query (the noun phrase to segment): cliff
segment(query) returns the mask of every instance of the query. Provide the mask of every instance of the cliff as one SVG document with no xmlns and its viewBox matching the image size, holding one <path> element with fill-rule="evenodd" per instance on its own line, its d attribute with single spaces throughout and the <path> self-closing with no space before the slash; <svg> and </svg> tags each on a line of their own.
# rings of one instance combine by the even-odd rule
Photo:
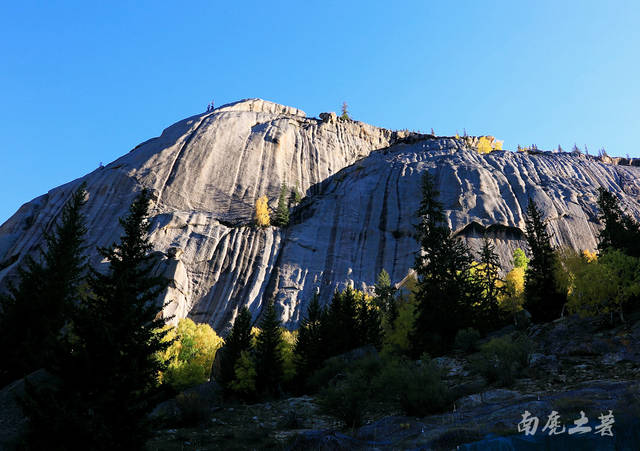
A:
<svg viewBox="0 0 640 451">
<path fill-rule="evenodd" d="M 283 320 L 291 328 L 299 321 L 316 286 L 326 303 L 334 290 L 348 283 L 362 289 L 372 286 L 379 271 L 385 267 L 395 283 L 406 276 L 418 247 L 413 235 L 414 214 L 420 201 L 420 176 L 425 170 L 434 173 L 451 228 L 474 248 L 485 231 L 492 237 L 505 267 L 514 248 L 523 247 L 524 211 L 530 196 L 543 208 L 556 244 L 581 249 L 594 249 L 597 235 L 596 189 L 601 185 L 614 192 L 629 211 L 640 218 L 638 167 L 608 164 L 594 158 L 575 154 L 517 153 L 498 151 L 481 156 L 473 148 L 473 141 L 386 130 L 355 121 L 340 121 L 332 114 L 310 119 L 300 110 L 252 98 L 178 122 L 115 161 L 27 203 L 0 227 L 0 284 L 12 275 L 24 256 L 34 252 L 73 190 L 86 180 L 90 199 L 86 207 L 89 250 L 118 240 L 120 232 L 116 218 L 124 215 L 136 194 L 145 186 L 153 192 L 151 239 L 158 256 L 158 269 L 173 280 L 164 300 L 171 300 L 164 313 L 208 322 L 220 331 L 226 329 L 241 305 L 247 305 L 257 317 L 265 299 L 274 295 Z M 282 182 L 305 193 L 302 203 L 294 209 L 290 227 L 258 229 L 251 225 L 255 199 L 266 193 L 274 210 Z M 102 264 L 94 251 L 89 257 L 94 265 Z"/>
</svg>

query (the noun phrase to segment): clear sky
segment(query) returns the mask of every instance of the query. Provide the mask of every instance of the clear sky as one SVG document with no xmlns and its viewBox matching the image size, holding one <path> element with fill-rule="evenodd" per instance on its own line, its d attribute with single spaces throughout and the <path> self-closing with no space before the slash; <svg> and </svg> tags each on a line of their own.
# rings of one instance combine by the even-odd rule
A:
<svg viewBox="0 0 640 451">
<path fill-rule="evenodd" d="M 22 203 L 111 161 L 178 120 L 205 110 L 210 99 L 219 105 L 244 98 L 257 97 L 300 108 L 310 116 L 339 109 L 342 101 L 348 101 L 352 117 L 378 126 L 435 132 L 446 136 L 465 131 L 473 135 L 491 134 L 505 141 L 505 148 L 534 144 L 543 149 L 587 145 L 592 154 L 604 146 L 609 154 L 640 156 L 637 133 L 640 129 L 640 1 L 545 1 L 526 2 L 511 1 L 290 1 L 88 2 L 84 1 L 36 2 L 23 0 L 3 3 L 0 18 L 0 218 L 2 224 Z"/>
</svg>

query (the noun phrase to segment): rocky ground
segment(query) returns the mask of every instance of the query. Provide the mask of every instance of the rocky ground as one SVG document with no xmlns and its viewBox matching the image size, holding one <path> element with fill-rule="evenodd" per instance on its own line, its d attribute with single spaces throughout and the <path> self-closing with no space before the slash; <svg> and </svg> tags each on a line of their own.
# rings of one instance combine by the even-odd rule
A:
<svg viewBox="0 0 640 451">
<path fill-rule="evenodd" d="M 221 402 L 215 382 L 196 387 L 161 405 L 154 413 L 157 425 L 154 437 L 148 444 L 148 450 L 241 450 L 264 449 L 305 450 L 376 449 L 444 450 L 451 449 L 480 450 L 536 450 L 541 449 L 640 450 L 640 322 L 637 318 L 624 326 L 610 327 L 607 321 L 572 317 L 541 325 L 532 326 L 526 331 L 534 343 L 529 366 L 509 388 L 489 384 L 473 371 L 472 355 L 457 354 L 434 359 L 444 372 L 447 385 L 461 394 L 448 412 L 421 418 L 409 417 L 382 407 L 368 410 L 363 427 L 346 431 L 337 420 L 321 413 L 313 397 L 305 396 L 249 405 Z M 25 390 L 23 381 L 18 381 L 0 390 L 0 449 L 5 449 L 19 434 L 25 424 L 14 398 Z M 552 436 L 542 430 L 552 410 L 559 413 L 561 424 L 571 429 L 583 410 L 593 431 L 582 435 L 564 433 Z M 518 431 L 518 424 L 526 410 L 540 419 L 536 435 L 527 435 Z M 602 437 L 593 433 L 600 424 L 599 416 L 611 411 L 615 421 L 612 427 L 613 437 Z M 30 376 L 31 380 L 47 380 L 46 374 L 41 371 Z"/>
<path fill-rule="evenodd" d="M 480 376 L 473 374 L 469 356 L 456 355 L 435 359 L 446 372 L 446 382 L 450 387 L 474 392 L 458 399 L 450 412 L 421 418 L 403 416 L 397 412 L 370 411 L 365 425 L 355 430 L 344 431 L 334 419 L 320 414 L 312 397 L 300 397 L 253 405 L 217 405 L 204 414 L 200 426 L 159 429 L 149 444 L 149 450 L 278 449 L 298 450 L 317 449 L 398 449 L 535 450 L 539 449 L 640 450 L 640 320 L 629 326 L 610 327 L 604 320 L 589 320 L 570 317 L 543 325 L 529 327 L 527 332 L 535 344 L 530 367 L 509 389 L 486 385 Z M 593 431 L 582 435 L 565 433 L 551 436 L 541 431 L 553 410 L 558 412 L 562 424 L 571 429 L 583 410 Z M 597 418 L 611 409 L 614 417 L 613 438 L 592 433 L 602 421 Z M 517 430 L 525 410 L 540 419 L 537 433 L 529 436 Z"/>
</svg>

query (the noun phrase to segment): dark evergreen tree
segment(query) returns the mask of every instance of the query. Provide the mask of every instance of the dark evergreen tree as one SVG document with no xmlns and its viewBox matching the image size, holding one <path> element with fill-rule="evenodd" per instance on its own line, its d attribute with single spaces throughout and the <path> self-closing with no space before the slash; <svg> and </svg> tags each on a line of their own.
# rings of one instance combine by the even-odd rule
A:
<svg viewBox="0 0 640 451">
<path fill-rule="evenodd" d="M 300 203 L 302 199 L 302 196 L 299 189 L 297 185 L 296 186 L 296 187 L 292 189 L 290 195 L 289 200 L 290 204 L 295 205 Z"/>
<path fill-rule="evenodd" d="M 320 315 L 319 331 L 321 337 L 320 341 L 324 350 L 322 355 L 323 359 L 344 353 L 353 349 L 370 344 L 380 348 L 382 339 L 381 320 L 378 308 L 366 301 L 363 294 L 360 294 L 349 286 L 342 292 L 336 291 L 328 308 L 324 309 Z"/>
<path fill-rule="evenodd" d="M 393 324 L 397 317 L 398 313 L 395 297 L 396 292 L 396 288 L 392 286 L 390 277 L 387 271 L 383 267 L 377 278 L 375 286 L 374 284 L 375 298 L 375 303 L 387 317 L 390 324 Z"/>
<path fill-rule="evenodd" d="M 163 365 L 156 357 L 156 353 L 165 349 L 170 343 L 161 341 L 166 333 L 160 331 L 164 323 L 159 314 L 157 298 L 168 282 L 164 277 L 154 276 L 152 272 L 153 263 L 147 234 L 149 225 L 146 219 L 150 194 L 145 190 L 133 202 L 126 217 L 119 221 L 124 230 L 119 244 L 98 249 L 109 265 L 105 274 L 92 270 L 89 282 L 91 293 L 78 307 L 74 314 L 72 333 L 64 350 L 58 353 L 56 364 L 50 368 L 59 383 L 54 390 L 32 391 L 26 405 L 31 427 L 30 441 L 33 449 L 143 449 L 149 436 L 148 415 L 158 399 L 157 376 Z"/>
<path fill-rule="evenodd" d="M 364 293 L 362 294 L 357 305 L 357 321 L 358 325 L 357 346 L 372 345 L 379 349 L 381 348 L 383 335 L 382 337 L 381 317 L 379 308 L 370 303 L 366 302 Z"/>
<path fill-rule="evenodd" d="M 71 199 L 64 206 L 59 219 L 51 232 L 45 234 L 46 247 L 37 260 L 27 255 L 24 266 L 18 270 L 19 280 L 17 286 L 10 286 L 8 294 L 0 298 L 0 340 L 3 344 L 4 352 L 0 369 L 0 387 L 39 368 L 48 366 L 64 325 L 68 320 L 71 308 L 78 295 L 78 289 L 85 274 L 84 268 L 85 262 L 83 241 L 86 230 L 81 210 L 86 198 L 85 183 L 71 195 Z"/>
<path fill-rule="evenodd" d="M 306 316 L 302 321 L 299 328 L 294 348 L 294 359 L 299 390 L 303 390 L 305 382 L 312 373 L 319 368 L 326 357 L 326 345 L 323 341 L 321 323 L 323 314 L 323 310 L 320 305 L 318 293 L 316 291 L 308 307 Z"/>
<path fill-rule="evenodd" d="M 598 199 L 597 203 L 600 211 L 599 218 L 604 226 L 599 235 L 598 252 L 603 253 L 611 249 L 616 249 L 621 251 L 630 256 L 636 257 L 640 257 L 640 225 L 629 215 L 623 212 L 619 205 L 618 199 L 610 192 L 601 187 L 598 190 Z"/>
<path fill-rule="evenodd" d="M 531 256 L 525 275 L 525 286 L 524 290 L 525 300 L 525 307 L 531 315 L 534 322 L 546 322 L 558 318 L 566 301 L 566 296 L 558 290 L 555 280 L 554 271 L 556 264 L 556 257 L 550 242 L 550 236 L 547 231 L 546 225 L 542 218 L 541 213 L 532 199 L 529 199 L 526 220 L 526 238 Z"/>
<path fill-rule="evenodd" d="M 327 314 L 324 319 L 328 326 L 324 328 L 325 333 L 324 338 L 331 355 L 337 355 L 358 347 L 360 342 L 358 338 L 357 302 L 356 295 L 353 289 L 348 287 L 341 293 L 336 291 L 327 310 Z"/>
<path fill-rule="evenodd" d="M 228 389 L 230 383 L 235 379 L 235 366 L 238 359 L 243 351 L 251 352 L 252 348 L 252 337 L 251 333 L 252 325 L 252 317 L 247 307 L 242 307 L 239 312 L 234 322 L 232 329 L 225 342 L 224 347 L 217 352 L 221 352 L 220 363 L 220 375 L 218 381 L 222 386 Z"/>
<path fill-rule="evenodd" d="M 414 357 L 426 352 L 436 355 L 444 353 L 452 344 L 458 329 L 469 327 L 473 319 L 473 305 L 478 299 L 480 295 L 477 284 L 473 283 L 471 275 L 472 258 L 466 245 L 459 239 L 452 237 L 446 224 L 442 206 L 437 200 L 438 193 L 430 175 L 425 172 L 422 181 L 422 199 L 417 215 L 421 219 L 416 227 L 422 251 L 416 255 L 415 268 L 418 277 L 416 297 L 417 304 L 415 322 L 411 337 Z"/>
<path fill-rule="evenodd" d="M 286 227 L 289 222 L 289 212 L 287 196 L 287 189 L 286 184 L 282 183 L 278 204 L 274 221 L 275 225 L 282 227 Z"/>
<path fill-rule="evenodd" d="M 283 343 L 281 324 L 276 312 L 273 302 L 268 302 L 260 326 L 261 331 L 257 338 L 255 351 L 256 373 L 256 387 L 258 392 L 269 395 L 278 395 L 281 391 L 281 385 L 284 372 L 283 367 L 282 347 Z"/>
<path fill-rule="evenodd" d="M 479 257 L 479 262 L 474 269 L 474 278 L 479 285 L 481 296 L 475 317 L 475 327 L 481 331 L 487 331 L 495 328 L 502 324 L 504 320 L 503 315 L 499 307 L 499 297 L 504 294 L 505 290 L 504 281 L 499 277 L 500 265 L 499 257 L 495 252 L 495 247 L 485 235 Z"/>
</svg>

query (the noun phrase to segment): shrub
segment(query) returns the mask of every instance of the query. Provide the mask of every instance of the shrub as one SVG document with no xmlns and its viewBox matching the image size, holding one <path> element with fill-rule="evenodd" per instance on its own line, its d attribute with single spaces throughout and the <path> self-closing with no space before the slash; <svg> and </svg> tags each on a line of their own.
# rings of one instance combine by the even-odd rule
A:
<svg viewBox="0 0 640 451">
<path fill-rule="evenodd" d="M 511 336 L 506 336 L 495 338 L 480 346 L 480 353 L 473 359 L 472 364 L 473 369 L 487 379 L 488 382 L 496 382 L 502 386 L 510 386 L 521 373 L 528 365 L 529 356 L 531 352 L 532 345 L 530 341 L 526 336 L 517 334 L 513 339 Z"/>
<path fill-rule="evenodd" d="M 176 398 L 176 403 L 180 416 L 179 418 L 181 426 L 196 426 L 201 424 L 208 420 L 209 408 L 207 402 L 200 397 L 197 393 L 180 393 Z"/>
<path fill-rule="evenodd" d="M 455 338 L 454 347 L 466 353 L 471 352 L 476 350 L 478 340 L 480 339 L 480 332 L 473 328 L 467 328 L 459 331 L 458 332 Z"/>
<path fill-rule="evenodd" d="M 354 428 L 360 425 L 365 413 L 373 401 L 383 399 L 384 390 L 381 390 L 381 380 L 379 376 L 383 370 L 384 366 L 383 361 L 375 354 L 363 357 L 354 362 L 350 362 L 340 357 L 329 359 L 323 367 L 315 375 L 322 374 L 321 379 L 327 380 L 325 388 L 320 393 L 318 398 L 319 406 L 324 413 L 335 417 L 344 423 L 347 427 Z M 316 384 L 320 382 L 316 379 Z"/>
<path fill-rule="evenodd" d="M 326 360 L 319 369 L 314 372 L 308 379 L 307 384 L 308 389 L 313 393 L 320 391 L 324 387 L 328 386 L 333 379 L 340 375 L 345 375 L 348 367 L 348 362 L 340 357 L 333 357 Z"/>
<path fill-rule="evenodd" d="M 336 418 L 344 423 L 348 428 L 356 428 L 362 424 L 365 412 L 369 406 L 370 388 L 368 384 L 363 382 L 354 374 L 349 374 L 344 380 L 338 381 L 321 391 L 318 398 L 318 403 L 321 411 Z"/>
<path fill-rule="evenodd" d="M 388 400 L 397 403 L 405 414 L 413 416 L 423 416 L 445 410 L 451 402 L 449 390 L 441 380 L 441 371 L 428 357 L 424 357 L 420 363 L 404 360 L 396 360 L 386 364 L 375 384 L 379 393 L 384 393 Z"/>
</svg>

